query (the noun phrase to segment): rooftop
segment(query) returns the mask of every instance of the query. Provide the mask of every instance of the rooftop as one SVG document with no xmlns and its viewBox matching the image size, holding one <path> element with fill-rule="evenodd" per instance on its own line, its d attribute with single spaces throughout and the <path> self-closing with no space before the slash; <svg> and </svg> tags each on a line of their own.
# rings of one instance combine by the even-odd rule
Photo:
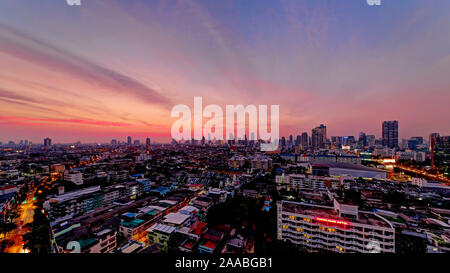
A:
<svg viewBox="0 0 450 273">
<path fill-rule="evenodd" d="M 173 233 L 176 229 L 175 227 L 163 224 L 157 223 L 156 223 L 146 230 L 148 232 L 158 231 L 159 232 L 169 234 Z"/>
<path fill-rule="evenodd" d="M 349 169 L 363 171 L 370 171 L 384 173 L 385 171 L 379 169 L 371 168 L 366 166 L 355 164 L 339 162 L 328 162 L 324 161 L 326 162 L 317 162 L 311 165 L 314 166 L 325 166 L 331 168 Z"/>
<path fill-rule="evenodd" d="M 170 213 L 164 217 L 164 222 L 173 224 L 178 225 L 179 225 L 185 222 L 190 216 L 185 214 L 177 213 Z"/>
<path fill-rule="evenodd" d="M 331 207 L 301 203 L 286 201 L 281 201 L 282 207 L 283 212 L 288 212 L 316 217 L 324 218 L 332 220 L 343 221 L 350 223 L 355 223 L 367 225 L 373 225 L 381 227 L 390 228 L 391 224 L 386 220 L 375 214 L 371 212 L 366 212 L 358 211 L 358 219 L 354 219 L 340 216 L 339 215 L 338 211 Z"/>
</svg>

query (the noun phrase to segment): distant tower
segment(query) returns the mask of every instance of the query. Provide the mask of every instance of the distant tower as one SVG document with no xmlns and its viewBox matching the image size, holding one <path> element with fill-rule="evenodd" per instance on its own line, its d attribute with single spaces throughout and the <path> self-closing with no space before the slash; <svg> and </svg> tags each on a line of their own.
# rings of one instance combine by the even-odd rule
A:
<svg viewBox="0 0 450 273">
<path fill-rule="evenodd" d="M 127 139 L 127 144 L 130 145 L 132 144 L 132 140 L 131 136 L 128 136 Z"/>
<path fill-rule="evenodd" d="M 326 143 L 327 136 L 326 131 L 326 126 L 323 124 L 320 125 L 312 130 L 312 147 L 315 148 L 324 148 Z"/>
<path fill-rule="evenodd" d="M 429 137 L 429 149 L 431 153 L 430 152 L 431 158 L 431 166 L 434 170 L 435 169 L 434 154 L 434 150 L 436 139 L 440 137 L 440 134 L 438 133 L 431 133 Z"/>
<path fill-rule="evenodd" d="M 386 146 L 390 148 L 397 148 L 398 146 L 398 121 L 394 120 L 395 121 L 384 121 L 382 125 L 382 136 L 383 146 Z"/>
<path fill-rule="evenodd" d="M 308 134 L 307 132 L 303 132 L 301 136 L 301 143 L 300 143 L 303 149 L 305 149 L 309 146 L 308 142 L 309 142 Z"/>
<path fill-rule="evenodd" d="M 52 140 L 51 139 L 47 137 L 47 138 L 44 139 L 44 146 L 46 147 L 50 147 L 52 144 Z"/>
</svg>

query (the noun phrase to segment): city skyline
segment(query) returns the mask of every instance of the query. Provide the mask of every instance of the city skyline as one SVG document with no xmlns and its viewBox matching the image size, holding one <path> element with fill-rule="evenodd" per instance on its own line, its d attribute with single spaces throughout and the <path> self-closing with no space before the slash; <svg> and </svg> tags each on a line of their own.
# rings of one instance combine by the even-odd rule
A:
<svg viewBox="0 0 450 273">
<path fill-rule="evenodd" d="M 358 135 L 360 131 L 380 138 L 382 121 L 399 120 L 399 139 L 420 136 L 426 137 L 434 132 L 449 136 L 450 108 L 446 105 L 450 98 L 448 72 L 450 68 L 448 50 L 450 46 L 450 2 L 400 1 L 386 1 L 379 7 L 368 6 L 364 1 L 341 2 L 319 1 L 233 1 L 220 3 L 204 1 L 155 1 L 144 3 L 137 1 L 84 1 L 80 7 L 67 6 L 65 1 L 41 1 L 35 3 L 5 0 L 0 3 L 0 60 L 3 68 L 0 72 L 0 141 L 27 139 L 37 143 L 49 136 L 55 143 L 86 142 L 108 142 L 112 139 L 141 138 L 151 137 L 155 142 L 170 142 L 170 126 L 176 119 L 170 117 L 170 109 L 177 104 L 192 105 L 193 96 L 202 95 L 206 104 L 280 104 L 280 136 L 298 135 L 322 124 L 327 125 L 327 136 Z"/>
<path fill-rule="evenodd" d="M 322 141 L 326 141 L 328 140 L 332 142 L 332 138 L 337 137 L 354 137 L 357 142 L 358 140 L 358 136 L 362 133 L 367 136 L 375 136 L 375 139 L 378 140 L 383 141 L 383 127 L 380 128 L 380 133 L 376 134 L 368 134 L 367 132 L 359 131 L 359 133 L 354 135 L 333 135 L 326 132 L 328 129 L 328 125 L 324 124 L 321 124 L 309 130 L 285 135 L 280 135 L 280 140 L 285 137 L 287 142 L 292 135 L 294 144 L 299 138 L 301 140 L 302 135 L 306 133 L 310 141 L 312 141 L 312 136 L 315 129 L 322 127 L 320 126 L 325 126 L 325 139 Z M 53 143 L 58 144 L 71 144 L 79 142 L 84 143 L 109 143 L 112 141 L 129 144 L 137 140 L 141 142 L 140 144 L 144 144 L 148 138 L 152 137 L 149 135 L 139 135 L 141 136 L 128 135 L 124 135 L 119 137 L 117 136 L 105 137 L 105 139 L 101 141 L 96 141 L 92 140 L 82 141 L 79 139 L 71 141 L 57 141 Z M 21 143 L 25 141 L 30 142 L 30 141 L 34 144 L 41 144 L 43 141 L 45 147 L 45 141 L 48 137 L 52 141 L 56 140 L 51 136 L 47 135 L 40 138 L 32 139 L 25 137 L 20 138 L 16 139 L 10 139 L 4 140 L 0 139 L 0 143 L 7 144 L 12 141 L 17 144 Z M 427 135 L 423 136 L 419 135 L 413 135 L 407 138 L 398 136 L 397 143 L 400 144 L 404 140 L 406 140 L 418 137 L 422 137 L 425 142 L 428 142 L 430 136 L 436 133 L 442 135 L 442 133 L 436 132 L 432 132 Z M 173 140 L 171 137 L 166 140 L 162 141 L 156 141 L 153 143 L 160 144 L 170 144 Z M 382 121 L 382 127 L 385 122 L 391 122 L 389 121 Z M 186 141 L 190 141 L 195 138 L 183 140 Z M 208 141 L 207 136 L 202 136 Z M 227 141 L 229 139 L 223 139 L 223 141 Z M 249 137 L 247 133 L 245 136 Z M 214 140 L 219 141 L 216 139 L 209 139 Z M 389 146 L 384 144 L 383 144 L 383 146 Z M 198 141 L 202 139 L 196 140 Z"/>
</svg>

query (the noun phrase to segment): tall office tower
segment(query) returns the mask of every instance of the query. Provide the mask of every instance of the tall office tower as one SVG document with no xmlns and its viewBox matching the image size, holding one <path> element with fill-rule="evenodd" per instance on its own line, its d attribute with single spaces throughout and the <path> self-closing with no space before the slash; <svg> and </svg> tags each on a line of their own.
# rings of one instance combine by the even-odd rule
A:
<svg viewBox="0 0 450 273">
<path fill-rule="evenodd" d="M 309 146 L 308 143 L 308 136 L 307 132 L 303 132 L 301 136 L 301 143 L 300 143 L 303 149 L 307 148 Z"/>
<path fill-rule="evenodd" d="M 285 147 L 286 145 L 286 138 L 283 136 L 281 139 L 281 144 L 280 142 L 281 146 L 281 147 Z"/>
<path fill-rule="evenodd" d="M 46 147 L 50 147 L 52 144 L 52 140 L 51 139 L 47 137 L 47 138 L 44 139 L 44 146 Z"/>
<path fill-rule="evenodd" d="M 293 143 L 293 135 L 290 135 L 289 138 L 289 145 L 292 145 Z"/>
<path fill-rule="evenodd" d="M 343 144 L 343 137 L 341 136 L 332 136 L 331 139 L 331 143 L 337 148 L 341 148 L 341 147 Z"/>
<path fill-rule="evenodd" d="M 450 136 L 441 136 L 443 137 L 439 137 L 435 138 L 432 152 L 433 156 L 432 161 L 433 159 L 433 165 L 446 175 L 449 176 L 450 168 Z"/>
<path fill-rule="evenodd" d="M 301 136 L 299 135 L 297 135 L 295 143 L 296 147 L 297 146 L 301 144 Z"/>
<path fill-rule="evenodd" d="M 326 126 L 323 124 L 320 125 L 312 130 L 312 147 L 315 148 L 324 148 L 325 146 L 327 137 L 326 136 Z"/>
<path fill-rule="evenodd" d="M 151 145 L 151 139 L 150 138 L 146 138 L 146 145 L 147 147 Z"/>
<path fill-rule="evenodd" d="M 429 150 L 432 151 L 433 151 L 433 148 L 434 142 L 436 139 L 436 138 L 440 137 L 440 134 L 438 133 L 431 133 L 429 136 Z"/>
<path fill-rule="evenodd" d="M 347 136 L 343 137 L 343 145 L 348 146 L 352 146 L 354 145 L 356 141 L 354 136 Z"/>
<path fill-rule="evenodd" d="M 367 146 L 367 141 L 366 134 L 364 132 L 360 132 L 359 136 L 358 143 L 360 147 L 364 147 Z"/>
<path fill-rule="evenodd" d="M 383 146 L 386 146 L 390 148 L 397 148 L 398 146 L 398 121 L 384 121 L 382 125 L 382 132 Z"/>
<path fill-rule="evenodd" d="M 419 144 L 420 146 L 420 140 L 415 137 L 410 138 L 412 139 L 407 140 L 407 147 L 408 149 L 412 149 L 412 150 L 416 149 Z"/>
<path fill-rule="evenodd" d="M 127 139 L 127 144 L 130 145 L 132 144 L 132 140 L 131 136 L 128 136 Z"/>
<path fill-rule="evenodd" d="M 112 139 L 111 141 L 111 145 L 117 145 L 117 140 L 116 139 Z"/>
</svg>

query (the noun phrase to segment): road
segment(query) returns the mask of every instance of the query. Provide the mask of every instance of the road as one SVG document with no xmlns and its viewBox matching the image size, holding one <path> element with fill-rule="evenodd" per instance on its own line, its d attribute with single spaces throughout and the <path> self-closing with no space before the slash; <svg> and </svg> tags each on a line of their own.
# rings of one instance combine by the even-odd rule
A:
<svg viewBox="0 0 450 273">
<path fill-rule="evenodd" d="M 396 164 L 395 167 L 400 169 L 404 171 L 407 171 L 418 174 L 431 180 L 439 181 L 444 183 L 448 186 L 450 186 L 450 179 L 447 179 L 444 175 L 440 174 L 439 175 L 433 174 L 431 174 L 423 170 L 418 169 L 411 167 Z"/>
<path fill-rule="evenodd" d="M 24 226 L 33 222 L 34 211 L 33 207 L 35 202 L 34 200 L 34 191 L 33 191 L 29 193 L 28 192 L 25 202 L 19 205 L 18 209 L 19 211 L 19 216 L 14 223 L 17 225 L 17 228 L 10 232 L 5 239 L 13 241 L 15 243 L 10 247 L 5 249 L 5 252 L 10 253 L 28 253 L 29 251 L 23 248 L 24 244 L 23 239 L 23 234 L 29 232 L 29 227 Z"/>
</svg>

